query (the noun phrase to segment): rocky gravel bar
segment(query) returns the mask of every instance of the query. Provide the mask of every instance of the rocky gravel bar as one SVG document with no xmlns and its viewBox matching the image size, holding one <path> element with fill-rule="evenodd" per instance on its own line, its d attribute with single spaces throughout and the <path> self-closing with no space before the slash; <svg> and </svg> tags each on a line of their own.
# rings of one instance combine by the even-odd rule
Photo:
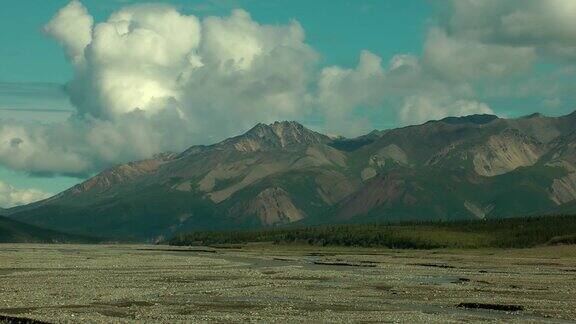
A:
<svg viewBox="0 0 576 324">
<path fill-rule="evenodd" d="M 238 246 L 182 247 L 144 245 L 68 245 L 0 244 L 0 323 L 161 323 L 214 322 L 311 323 L 373 322 L 446 323 L 476 322 L 537 323 L 573 323 L 576 319 L 576 246 L 571 245 L 527 249 L 493 250 L 407 250 L 340 248 L 263 244 L 251 244 Z"/>
</svg>

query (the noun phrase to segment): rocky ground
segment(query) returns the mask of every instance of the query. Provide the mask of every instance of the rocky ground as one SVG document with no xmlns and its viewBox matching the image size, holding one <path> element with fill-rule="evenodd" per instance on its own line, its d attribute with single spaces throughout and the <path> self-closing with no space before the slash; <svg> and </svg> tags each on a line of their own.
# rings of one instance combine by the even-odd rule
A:
<svg viewBox="0 0 576 324">
<path fill-rule="evenodd" d="M 572 322 L 576 317 L 576 246 L 563 246 L 516 250 L 437 250 L 429 251 L 339 248 L 316 248 L 308 246 L 275 246 L 266 244 L 231 247 L 177 248 L 166 246 L 94 245 L 54 245 L 4 244 L 0 247 L 0 323 L 17 317 L 57 323 L 70 322 L 278 322 L 476 322 L 485 321 L 551 323 Z"/>
</svg>

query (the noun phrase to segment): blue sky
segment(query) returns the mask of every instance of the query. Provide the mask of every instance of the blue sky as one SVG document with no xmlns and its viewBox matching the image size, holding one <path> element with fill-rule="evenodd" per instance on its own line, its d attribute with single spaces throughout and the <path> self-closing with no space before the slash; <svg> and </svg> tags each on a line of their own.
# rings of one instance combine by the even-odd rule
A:
<svg viewBox="0 0 576 324">
<path fill-rule="evenodd" d="M 359 1 L 349 0 L 323 0 L 309 1 L 303 0 L 281 1 L 277 0 L 265 1 L 246 0 L 234 1 L 152 1 L 110 0 L 86 0 L 82 2 L 97 21 L 103 21 L 114 11 L 129 4 L 160 2 L 169 3 L 179 8 L 183 12 L 200 16 L 213 15 L 227 15 L 233 8 L 242 8 L 251 13 L 256 21 L 269 24 L 284 24 L 293 19 L 298 20 L 304 27 L 308 41 L 322 54 L 326 63 L 351 66 L 356 63 L 359 50 L 368 49 L 388 59 L 399 52 L 420 52 L 425 30 L 426 19 L 430 17 L 432 7 L 427 1 L 411 0 L 407 1 L 399 0 L 382 1 L 378 0 Z M 11 30 L 0 34 L 0 42 L 11 46 L 0 46 L 0 81 L 9 82 L 38 82 L 65 83 L 72 77 L 72 68 L 65 58 L 59 45 L 41 32 L 41 28 L 59 9 L 67 4 L 67 0 L 36 1 L 32 0 L 3 0 L 0 12 L 0 30 Z"/>
<path fill-rule="evenodd" d="M 124 0 L 3 0 L 0 6 L 0 108 L 0 186 L 18 193 L 31 189 L 54 194 L 114 164 L 147 157 L 163 151 L 180 151 L 193 144 L 205 144 L 240 133 L 256 123 L 291 118 L 322 132 L 355 136 L 373 130 L 413 124 L 452 115 L 491 113 L 504 117 L 517 117 L 538 111 L 554 116 L 572 112 L 576 95 L 576 6 L 572 0 L 520 0 L 475 2 L 462 0 L 320 0 L 262 1 L 250 0 L 146 1 Z M 26 203 L 22 201 L 5 202 L 4 206 Z"/>
</svg>

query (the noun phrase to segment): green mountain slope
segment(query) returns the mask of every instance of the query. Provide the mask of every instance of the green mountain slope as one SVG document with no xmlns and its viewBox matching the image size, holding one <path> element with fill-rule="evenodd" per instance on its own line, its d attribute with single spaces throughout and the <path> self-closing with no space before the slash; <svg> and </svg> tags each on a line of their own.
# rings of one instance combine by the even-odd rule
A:
<svg viewBox="0 0 576 324">
<path fill-rule="evenodd" d="M 51 230 L 44 229 L 31 225 L 26 224 L 4 217 L 0 216 L 0 243 L 96 243 L 98 240 L 84 236 L 72 235 L 66 234 Z"/>
</svg>

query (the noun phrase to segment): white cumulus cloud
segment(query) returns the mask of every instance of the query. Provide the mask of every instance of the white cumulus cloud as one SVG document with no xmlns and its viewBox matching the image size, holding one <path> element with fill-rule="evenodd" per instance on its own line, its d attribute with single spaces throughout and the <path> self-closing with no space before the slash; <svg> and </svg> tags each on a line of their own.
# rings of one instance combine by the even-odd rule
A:
<svg viewBox="0 0 576 324">
<path fill-rule="evenodd" d="M 447 98 L 439 98 L 420 96 L 414 96 L 406 99 L 404 104 L 400 111 L 400 115 L 401 121 L 405 124 L 419 124 L 431 120 L 438 120 L 448 116 L 463 116 L 475 114 L 494 114 L 493 110 L 486 104 L 481 102 L 466 100 L 455 100 Z"/>
<path fill-rule="evenodd" d="M 504 77 L 526 71 L 530 69 L 536 58 L 535 50 L 530 47 L 517 47 L 495 44 L 488 44 L 466 39 L 451 38 L 444 31 L 434 27 L 429 33 L 424 46 L 423 60 L 425 65 L 434 73 L 451 81 L 470 80 L 486 77 Z"/>
<path fill-rule="evenodd" d="M 259 121 L 268 122 L 280 119 L 294 119 L 304 115 L 311 99 L 308 90 L 313 78 L 318 55 L 306 42 L 303 28 L 295 20 L 285 25 L 265 25 L 255 22 L 245 10 L 234 10 L 228 17 L 207 17 L 201 19 L 193 15 L 185 15 L 168 5 L 144 5 L 130 6 L 112 13 L 106 21 L 96 23 L 79 1 L 74 0 L 60 10 L 43 29 L 61 44 L 74 68 L 74 77 L 65 87 L 77 112 L 63 123 L 29 123 L 0 120 L 0 163 L 15 169 L 38 173 L 56 173 L 79 174 L 93 172 L 114 163 L 143 158 L 164 151 L 180 151 L 194 144 L 211 142 L 239 133 Z"/>
<path fill-rule="evenodd" d="M 19 189 L 12 186 L 0 180 L 0 208 L 8 208 L 16 206 L 31 203 L 40 200 L 48 198 L 52 195 L 51 194 L 35 189 Z"/>
<path fill-rule="evenodd" d="M 451 0 L 451 15 L 444 22 L 446 29 L 450 35 L 460 38 L 474 39 L 484 43 L 489 43 L 512 47 L 530 47 L 544 55 L 563 59 L 576 60 L 576 2 L 572 0 L 509 0 L 505 1 L 495 0 Z"/>
<path fill-rule="evenodd" d="M 353 118 L 351 115 L 357 107 L 361 106 L 366 107 L 378 107 L 382 102 L 383 97 L 381 92 L 385 76 L 380 57 L 368 51 L 363 51 L 360 55 L 358 65 L 353 69 L 347 69 L 337 66 L 325 67 L 321 72 L 318 83 L 317 103 L 322 109 L 327 125 L 328 131 L 344 133 L 346 135 L 353 134 L 363 130 L 370 129 L 370 124 L 357 118 Z"/>
<path fill-rule="evenodd" d="M 84 57 L 83 52 L 86 46 L 91 42 L 93 19 L 88 13 L 85 7 L 78 0 L 73 0 L 66 6 L 61 9 L 49 23 L 44 26 L 44 31 L 59 41 L 64 48 L 69 59 L 76 64 L 80 64 Z"/>
</svg>

